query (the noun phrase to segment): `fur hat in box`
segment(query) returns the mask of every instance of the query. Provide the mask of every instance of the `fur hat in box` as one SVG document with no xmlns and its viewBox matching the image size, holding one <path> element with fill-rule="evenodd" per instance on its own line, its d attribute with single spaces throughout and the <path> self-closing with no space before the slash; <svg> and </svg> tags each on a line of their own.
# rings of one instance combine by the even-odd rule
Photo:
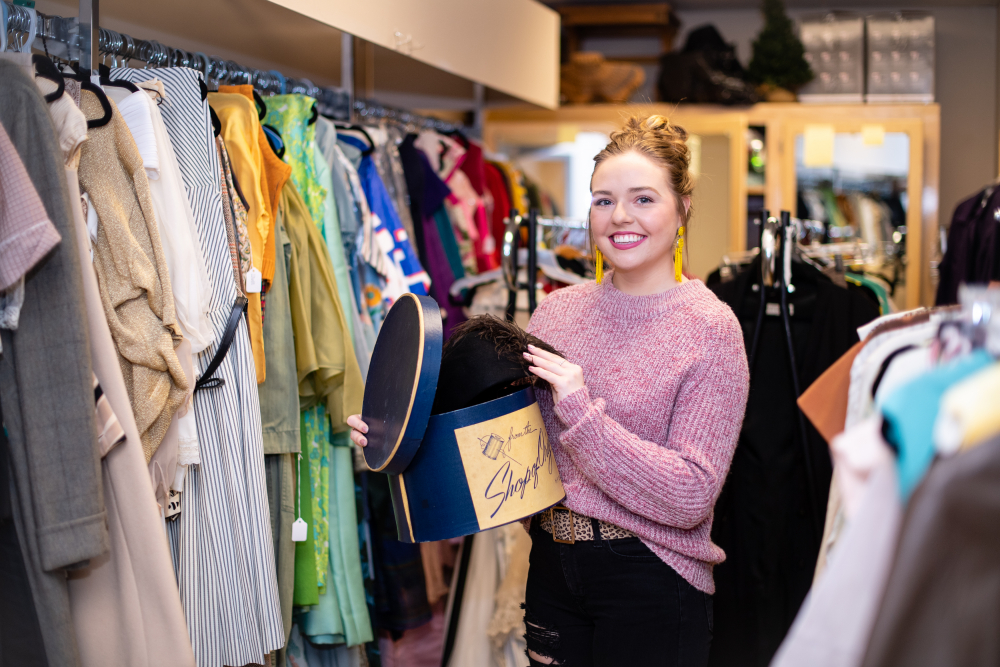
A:
<svg viewBox="0 0 1000 667">
<path fill-rule="evenodd" d="M 560 354 L 553 347 L 521 329 L 518 325 L 491 315 L 481 315 L 470 319 L 457 327 L 443 347 L 441 363 L 432 414 L 436 415 L 470 407 L 515 393 L 530 385 L 549 390 L 549 384 L 527 371 L 530 364 L 523 356 L 529 344 L 554 354 Z"/>
</svg>

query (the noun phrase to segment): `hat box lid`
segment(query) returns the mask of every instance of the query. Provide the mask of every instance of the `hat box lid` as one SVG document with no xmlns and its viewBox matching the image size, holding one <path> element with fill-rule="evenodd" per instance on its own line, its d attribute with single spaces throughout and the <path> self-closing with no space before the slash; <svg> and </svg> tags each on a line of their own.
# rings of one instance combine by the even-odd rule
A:
<svg viewBox="0 0 1000 667">
<path fill-rule="evenodd" d="M 432 298 L 406 293 L 395 302 L 385 317 L 372 354 L 363 402 L 362 418 L 370 429 L 366 436 L 368 443 L 363 449 L 366 464 L 373 471 L 399 474 L 406 469 L 421 444 L 435 397 L 441 360 L 443 331 L 439 306 Z"/>
</svg>

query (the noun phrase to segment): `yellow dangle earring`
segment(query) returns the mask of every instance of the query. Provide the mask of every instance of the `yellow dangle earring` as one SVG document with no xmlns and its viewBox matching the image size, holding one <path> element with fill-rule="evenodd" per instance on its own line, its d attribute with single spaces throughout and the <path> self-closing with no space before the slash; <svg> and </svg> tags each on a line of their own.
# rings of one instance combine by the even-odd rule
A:
<svg viewBox="0 0 1000 667">
<path fill-rule="evenodd" d="M 674 260 L 675 280 L 678 284 L 682 282 L 682 258 L 684 243 L 684 228 L 682 225 L 678 231 L 678 236 L 676 244 Z"/>
<path fill-rule="evenodd" d="M 599 286 L 602 282 L 604 274 L 604 257 L 600 250 L 595 247 L 594 251 L 595 273 L 596 282 Z"/>
</svg>

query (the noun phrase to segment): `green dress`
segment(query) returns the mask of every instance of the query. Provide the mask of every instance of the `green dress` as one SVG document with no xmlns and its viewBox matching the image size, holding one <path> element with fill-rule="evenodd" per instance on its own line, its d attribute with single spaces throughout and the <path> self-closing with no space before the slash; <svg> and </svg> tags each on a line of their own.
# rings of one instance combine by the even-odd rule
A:
<svg viewBox="0 0 1000 667">
<path fill-rule="evenodd" d="M 305 201 L 313 221 L 319 225 L 324 217 L 326 190 L 317 179 L 316 164 L 314 157 L 315 137 L 315 125 L 309 123 L 315 102 L 313 98 L 298 94 L 274 95 L 267 99 L 268 112 L 263 123 L 270 125 L 280 133 L 286 148 L 284 159 L 292 168 L 292 180 Z"/>
<path fill-rule="evenodd" d="M 295 572 L 293 602 L 295 606 L 310 606 L 318 604 L 318 592 L 316 560 L 312 524 L 312 504 L 308 458 L 298 455 L 298 473 L 296 483 L 296 512 L 308 525 L 306 541 L 296 542 L 295 555 Z M 304 449 L 305 431 L 303 427 L 302 433 Z"/>
<path fill-rule="evenodd" d="M 317 582 L 321 595 L 327 585 L 327 564 L 329 560 L 329 532 L 328 511 L 330 506 L 329 493 L 329 428 L 325 407 L 321 404 L 302 412 L 301 430 L 303 435 L 302 449 L 309 459 L 310 488 L 311 492 L 312 533 L 314 544 Z"/>
<path fill-rule="evenodd" d="M 373 633 L 365 596 L 360 559 L 354 484 L 352 451 L 348 434 L 344 432 L 332 435 L 329 472 L 333 498 L 330 507 L 330 532 L 329 571 L 332 582 L 319 596 L 319 604 L 300 615 L 299 622 L 303 634 L 307 635 L 312 643 L 325 645 L 345 643 L 351 646 L 372 641 Z"/>
</svg>

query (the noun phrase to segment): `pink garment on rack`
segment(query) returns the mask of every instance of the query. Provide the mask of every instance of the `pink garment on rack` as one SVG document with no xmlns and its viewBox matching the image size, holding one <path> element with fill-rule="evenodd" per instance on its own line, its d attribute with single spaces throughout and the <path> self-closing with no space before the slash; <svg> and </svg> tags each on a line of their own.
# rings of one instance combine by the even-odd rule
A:
<svg viewBox="0 0 1000 667">
<path fill-rule="evenodd" d="M 399 640 L 393 641 L 389 636 L 380 636 L 379 645 L 382 667 L 439 667 L 442 659 L 445 627 L 444 607 L 446 602 L 442 600 L 434 606 L 431 621 L 417 628 L 405 631 Z"/>
<path fill-rule="evenodd" d="M 484 200 L 475 190 L 465 172 L 461 170 L 456 170 L 447 182 L 452 191 L 449 201 L 454 203 L 461 207 L 466 227 L 473 243 L 477 268 L 479 272 L 483 272 L 498 268 L 499 264 L 495 261 L 496 242 L 490 229 Z"/>
<path fill-rule="evenodd" d="M 60 235 L 48 217 L 43 204 L 17 152 L 4 128 L 0 125 L 0 291 L 6 290 L 16 283 L 62 240 Z"/>
</svg>

